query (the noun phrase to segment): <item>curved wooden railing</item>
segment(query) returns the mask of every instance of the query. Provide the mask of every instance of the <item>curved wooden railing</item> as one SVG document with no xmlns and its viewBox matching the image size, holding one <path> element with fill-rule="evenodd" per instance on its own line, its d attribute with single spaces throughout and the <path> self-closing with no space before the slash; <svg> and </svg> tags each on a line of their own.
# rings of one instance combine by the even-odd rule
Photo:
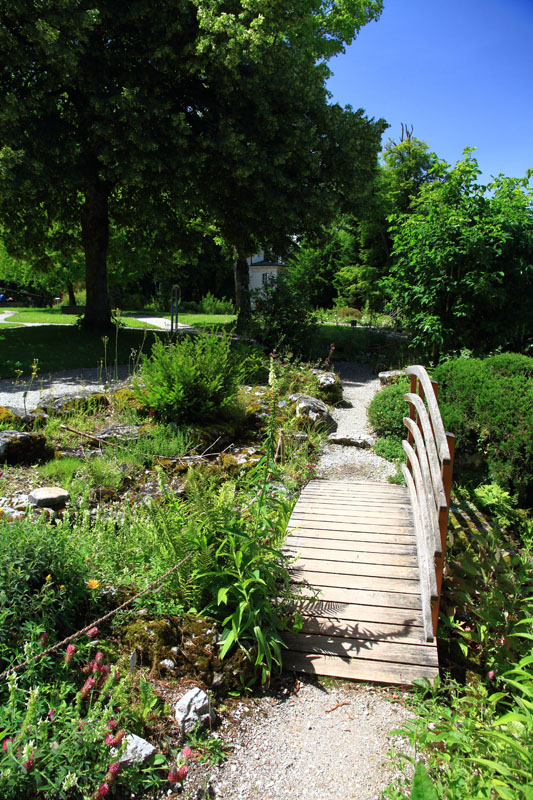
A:
<svg viewBox="0 0 533 800">
<path fill-rule="evenodd" d="M 414 365 L 405 370 L 411 381 L 410 392 L 405 394 L 405 399 L 409 404 L 409 416 L 403 419 L 408 431 L 407 441 L 402 442 L 407 458 L 402 470 L 410 495 L 415 527 L 422 597 L 422 607 L 426 640 L 432 641 L 436 634 L 441 590 L 452 477 L 455 435 L 445 432 L 438 404 L 438 385 L 430 379 L 424 367 Z"/>
</svg>

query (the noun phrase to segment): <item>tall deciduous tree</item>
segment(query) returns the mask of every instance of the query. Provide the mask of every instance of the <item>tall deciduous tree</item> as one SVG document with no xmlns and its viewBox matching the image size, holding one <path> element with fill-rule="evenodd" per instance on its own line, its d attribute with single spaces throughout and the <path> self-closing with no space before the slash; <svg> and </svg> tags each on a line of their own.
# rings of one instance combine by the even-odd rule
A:
<svg viewBox="0 0 533 800">
<path fill-rule="evenodd" d="M 469 149 L 452 170 L 442 161 L 433 169 L 440 180 L 422 185 L 418 198 L 411 204 L 410 213 L 396 216 L 391 231 L 393 237 L 392 268 L 386 283 L 392 301 L 400 310 L 413 337 L 413 344 L 435 359 L 442 353 L 458 352 L 464 347 L 481 354 L 498 347 L 521 349 L 530 331 L 533 284 L 533 192 L 529 178 L 518 179 L 499 176 L 486 186 L 478 184 L 479 168 Z"/>
<path fill-rule="evenodd" d="M 182 216 L 190 218 L 193 210 L 206 204 L 201 181 L 206 174 L 219 175 L 216 169 L 205 170 L 206 160 L 219 152 L 215 144 L 223 129 L 206 127 L 205 120 L 235 97 L 234 82 L 241 79 L 246 65 L 255 71 L 269 53 L 290 49 L 313 53 L 313 59 L 326 58 L 340 51 L 362 25 L 380 15 L 382 0 L 344 0 L 334 4 L 320 0 L 259 0 L 252 4 L 239 0 L 163 0 L 155 5 L 147 0 L 24 0 L 14 3 L 3 0 L 0 4 L 0 44 L 3 60 L 0 82 L 0 213 L 3 239 L 13 252 L 36 251 L 51 225 L 78 226 L 85 257 L 87 303 L 85 327 L 101 331 L 110 321 L 107 287 L 107 258 L 110 218 L 120 227 L 136 220 L 138 234 L 160 228 L 179 230 Z M 235 147 L 239 152 L 239 127 L 235 122 Z M 224 195 L 224 170 L 217 184 Z M 220 206 L 213 202 L 213 216 Z M 255 187 L 249 187 L 251 202 Z"/>
</svg>

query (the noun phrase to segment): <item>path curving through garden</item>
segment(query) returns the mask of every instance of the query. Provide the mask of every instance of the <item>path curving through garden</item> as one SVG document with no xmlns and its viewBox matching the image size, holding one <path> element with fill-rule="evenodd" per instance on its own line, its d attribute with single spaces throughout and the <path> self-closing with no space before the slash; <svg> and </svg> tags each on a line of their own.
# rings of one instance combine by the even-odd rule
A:
<svg viewBox="0 0 533 800">
<path fill-rule="evenodd" d="M 410 753 L 408 742 L 391 733 L 411 716 L 403 703 L 404 695 L 402 689 L 298 676 L 294 683 L 288 675 L 285 686 L 262 697 L 240 703 L 229 713 L 222 726 L 222 737 L 233 749 L 226 761 L 203 776 L 209 787 L 209 796 L 224 800 L 378 800 L 385 787 L 399 776 L 398 768 L 387 755 L 392 746 L 398 752 Z M 371 437 L 366 412 L 369 402 L 379 388 L 379 381 L 367 365 L 352 363 L 335 364 L 343 386 L 344 404 L 332 412 L 337 425 L 336 436 L 358 439 Z M 396 471 L 393 465 L 377 456 L 371 449 L 335 444 L 326 444 L 319 459 L 317 477 L 347 480 L 385 480 Z M 200 775 L 193 774 L 184 796 L 192 798 L 201 786 Z"/>
</svg>

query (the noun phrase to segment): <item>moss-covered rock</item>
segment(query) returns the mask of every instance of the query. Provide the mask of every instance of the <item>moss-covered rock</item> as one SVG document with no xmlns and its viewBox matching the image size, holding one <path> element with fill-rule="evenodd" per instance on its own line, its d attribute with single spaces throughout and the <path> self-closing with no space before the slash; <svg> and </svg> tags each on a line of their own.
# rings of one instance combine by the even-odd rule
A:
<svg viewBox="0 0 533 800">
<path fill-rule="evenodd" d="M 84 390 L 75 394 L 66 395 L 54 399 L 49 402 L 41 404 L 40 409 L 44 411 L 51 416 L 56 415 L 80 412 L 90 412 L 109 407 L 111 403 L 109 396 L 102 392 L 96 392 L 88 390 Z"/>
<path fill-rule="evenodd" d="M 0 463 L 6 463 L 12 466 L 22 464 L 29 465 L 46 461 L 53 457 L 54 452 L 52 447 L 47 442 L 46 437 L 42 434 L 21 432 L 13 430 L 0 431 Z"/>
<path fill-rule="evenodd" d="M 193 679 L 219 692 L 224 692 L 250 681 L 253 675 L 253 662 L 239 649 L 222 661 L 219 655 L 220 629 L 216 622 L 209 618 L 186 614 L 182 617 L 171 615 L 156 620 L 143 615 L 123 629 L 122 641 L 131 649 L 135 648 L 145 664 L 149 664 L 154 675 L 162 669 L 167 669 L 170 662 L 175 666 L 168 671 L 178 679 L 188 678 Z M 163 660 L 165 665 L 161 666 Z"/>
</svg>

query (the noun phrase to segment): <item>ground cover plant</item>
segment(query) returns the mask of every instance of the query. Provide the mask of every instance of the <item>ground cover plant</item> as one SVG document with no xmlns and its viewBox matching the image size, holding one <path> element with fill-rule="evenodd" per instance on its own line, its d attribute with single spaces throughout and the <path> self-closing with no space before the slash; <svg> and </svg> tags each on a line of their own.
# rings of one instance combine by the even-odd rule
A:
<svg viewBox="0 0 533 800">
<path fill-rule="evenodd" d="M 533 531 L 528 500 L 531 484 L 528 450 L 531 434 L 530 394 L 533 359 L 518 354 L 504 354 L 484 359 L 463 358 L 443 363 L 432 372 L 440 387 L 439 401 L 446 429 L 457 433 L 456 464 L 438 634 L 441 677 L 432 685 L 420 684 L 413 697 L 414 719 L 401 730 L 416 748 L 414 780 L 390 786 L 384 797 L 396 799 L 408 797 L 435 800 L 458 800 L 463 797 L 512 800 L 527 800 L 533 796 L 533 766 L 530 747 L 532 731 L 533 598 L 531 580 L 533 565 Z M 369 418 L 380 438 L 380 452 L 392 460 L 403 435 L 401 419 L 408 409 L 403 397 L 408 385 L 405 379 L 378 392 L 369 407 Z"/>
<path fill-rule="evenodd" d="M 16 522 L 0 514 L 0 535 L 5 543 L 0 560 L 0 672 L 40 654 L 0 688 L 1 715 L 0 781 L 5 799 L 29 796 L 76 798 L 103 797 L 107 786 L 114 796 L 150 796 L 159 787 L 177 786 L 181 760 L 163 736 L 171 714 L 151 688 L 147 669 L 156 670 L 161 684 L 159 661 L 172 656 L 169 626 L 179 638 L 190 625 L 212 631 L 212 640 L 201 640 L 211 655 L 193 658 L 196 680 L 209 684 L 215 674 L 222 674 L 224 690 L 240 691 L 255 680 L 268 681 L 281 663 L 281 628 L 298 624 L 298 599 L 288 588 L 288 574 L 280 547 L 292 503 L 292 492 L 312 473 L 319 433 L 295 437 L 286 394 L 297 388 L 318 389 L 315 373 L 287 359 L 265 358 L 246 344 L 237 345 L 234 356 L 245 378 L 270 376 L 270 385 L 254 389 L 252 406 L 222 420 L 215 414 L 214 425 L 185 420 L 183 427 L 168 417 L 168 409 L 152 413 L 128 388 L 107 395 L 107 401 L 84 399 L 59 417 L 51 415 L 41 428 L 60 456 L 41 466 L 2 467 L 0 490 L 3 494 L 56 481 L 70 490 L 73 502 L 53 523 L 26 516 Z M 116 768 L 126 729 L 159 743 L 159 756 L 147 768 Z M 211 360 L 220 373 L 228 369 L 228 338 L 211 337 L 219 352 Z M 56 652 L 46 650 L 86 626 L 89 630 Z M 133 432 L 133 440 L 101 438 L 107 429 Z M 125 600 L 132 604 L 93 628 L 93 620 L 115 610 Z M 132 647 L 137 649 L 141 671 L 127 668 Z M 198 745 L 198 756 L 212 757 L 212 749 Z M 285 447 L 278 451 L 281 429 L 286 431 Z M 241 463 L 234 455 L 242 447 L 247 455 Z M 208 451 L 223 453 L 210 462 Z M 151 589 L 176 564 L 177 568 Z"/>
</svg>

